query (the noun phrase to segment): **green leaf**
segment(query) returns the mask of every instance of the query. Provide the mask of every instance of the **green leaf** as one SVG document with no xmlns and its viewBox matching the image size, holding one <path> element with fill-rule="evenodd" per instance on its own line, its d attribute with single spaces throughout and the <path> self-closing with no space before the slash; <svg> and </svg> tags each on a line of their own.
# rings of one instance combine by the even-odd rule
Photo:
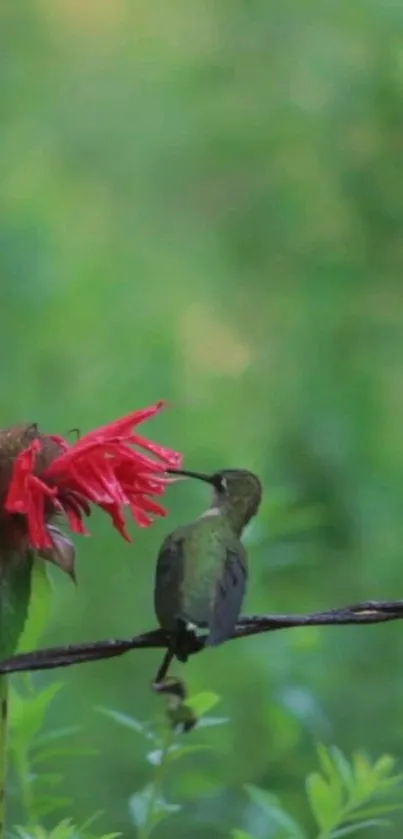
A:
<svg viewBox="0 0 403 839">
<path fill-rule="evenodd" d="M 133 824 L 140 829 L 145 826 L 148 816 L 151 798 L 153 791 L 153 785 L 148 785 L 141 791 L 133 795 L 129 800 L 129 808 Z"/>
<path fill-rule="evenodd" d="M 147 739 L 155 741 L 156 739 L 153 733 L 149 730 L 148 725 L 142 723 L 135 718 L 121 712 L 106 708 L 102 706 L 96 706 L 94 709 L 103 714 L 121 726 L 128 728 L 137 733 L 141 734 Z"/>
<path fill-rule="evenodd" d="M 231 834 L 232 838 L 233 839 L 254 839 L 254 837 L 250 834 L 249 833 L 242 830 L 234 829 Z"/>
<path fill-rule="evenodd" d="M 322 744 L 317 744 L 317 751 L 320 764 L 323 773 L 327 779 L 327 782 L 330 787 L 334 810 L 340 812 L 342 811 L 344 799 L 343 788 L 345 785 L 343 779 L 340 775 L 336 762 L 332 760 L 330 751 Z"/>
<path fill-rule="evenodd" d="M 33 559 L 30 551 L 25 554 L 8 558 L 7 563 L 2 564 L 0 582 L 0 659 L 9 657 L 16 651 L 20 638 L 23 632 L 28 612 L 31 590 L 31 575 Z"/>
<path fill-rule="evenodd" d="M 152 816 L 151 821 L 152 826 L 155 827 L 159 823 L 165 818 L 181 810 L 181 806 L 174 804 L 168 804 L 165 802 L 160 800 L 160 801 L 155 802 L 155 805 Z"/>
<path fill-rule="evenodd" d="M 201 744 L 197 744 L 193 745 L 175 746 L 168 752 L 168 760 L 176 760 L 194 754 L 202 752 L 212 752 L 212 746 Z"/>
<path fill-rule="evenodd" d="M 42 826 L 38 825 L 28 830 L 20 826 L 15 827 L 15 831 L 20 839 L 117 839 L 123 835 L 120 833 L 111 833 L 96 837 L 86 831 L 88 826 L 94 819 L 90 819 L 79 827 L 75 826 L 70 819 L 64 819 L 51 830 L 45 830 Z"/>
<path fill-rule="evenodd" d="M 392 775 L 392 773 L 395 768 L 397 763 L 396 759 L 389 755 L 384 754 L 375 763 L 373 768 L 378 778 L 385 778 Z"/>
<path fill-rule="evenodd" d="M 132 820 L 134 825 L 140 829 L 147 823 L 150 816 L 150 806 L 152 806 L 152 821 L 154 825 L 166 816 L 181 810 L 180 805 L 170 804 L 161 797 L 152 800 L 154 792 L 154 788 L 151 783 L 141 791 L 132 796 L 129 801 L 129 807 Z"/>
<path fill-rule="evenodd" d="M 32 778 L 31 783 L 36 785 L 36 787 L 44 785 L 47 786 L 57 786 L 61 784 L 63 780 L 63 774 L 59 773 L 41 773 Z"/>
<path fill-rule="evenodd" d="M 353 796 L 354 800 L 364 800 L 371 797 L 377 785 L 377 779 L 372 765 L 366 756 L 359 752 L 355 752 L 352 757 L 354 780 Z"/>
<path fill-rule="evenodd" d="M 335 774 L 335 767 L 331 757 L 328 749 L 322 744 L 318 742 L 317 747 L 317 752 L 321 769 L 324 775 L 325 775 L 330 779 L 334 778 Z"/>
<path fill-rule="evenodd" d="M 123 834 L 119 832 L 115 832 L 111 833 L 105 834 L 100 837 L 89 837 L 89 839 L 118 839 L 123 836 Z M 77 832 L 75 832 L 75 835 L 74 839 L 77 839 Z"/>
<path fill-rule="evenodd" d="M 157 766 L 161 765 L 162 760 L 163 756 L 167 757 L 163 749 L 156 749 L 149 752 L 146 757 L 148 762 L 152 765 Z M 167 752 L 169 753 L 173 747 Z"/>
<path fill-rule="evenodd" d="M 402 810 L 403 808 L 403 804 L 392 804 L 394 803 L 379 805 L 375 803 L 372 805 L 365 806 L 352 813 L 348 813 L 348 817 L 346 817 L 345 821 L 361 820 L 380 816 L 389 814 L 395 811 Z"/>
<path fill-rule="evenodd" d="M 12 734 L 11 741 L 11 747 L 18 753 L 22 751 L 26 751 L 27 747 L 31 744 L 35 736 L 42 727 L 47 710 L 55 696 L 59 693 L 63 686 L 63 683 L 53 683 L 32 696 L 26 697 L 21 697 L 16 690 L 12 688 L 10 698 L 10 725 Z"/>
<path fill-rule="evenodd" d="M 341 828 L 331 833 L 331 839 L 338 839 L 341 837 L 349 835 L 353 833 L 369 827 L 390 827 L 391 823 L 387 820 L 377 819 L 365 821 L 354 825 L 350 825 Z"/>
<path fill-rule="evenodd" d="M 337 824 L 340 819 L 341 813 L 339 803 L 334 797 L 334 791 L 329 783 L 327 783 L 321 775 L 317 773 L 312 773 L 306 780 L 306 791 L 311 810 L 318 825 L 321 830 L 329 830 Z"/>
<path fill-rule="evenodd" d="M 39 751 L 30 757 L 30 762 L 32 766 L 39 765 L 55 758 L 72 756 L 73 757 L 77 757 L 98 756 L 100 752 L 96 749 L 85 748 L 72 746 L 70 747 L 50 748 Z"/>
<path fill-rule="evenodd" d="M 256 786 L 247 784 L 245 788 L 251 799 L 255 804 L 263 809 L 268 819 L 282 828 L 290 832 L 290 839 L 305 839 L 305 834 L 298 822 L 282 808 L 280 803 L 276 797 L 270 793 Z"/>
<path fill-rule="evenodd" d="M 50 797 L 35 798 L 35 810 L 38 818 L 43 818 L 60 809 L 69 810 L 71 807 L 72 802 L 70 798 L 64 797 L 57 797 L 54 796 Z"/>
<path fill-rule="evenodd" d="M 220 701 L 220 697 L 216 694 L 212 692 L 202 692 L 193 696 L 186 700 L 186 704 L 192 709 L 196 717 L 200 717 L 208 713 Z"/>
<path fill-rule="evenodd" d="M 63 819 L 59 824 L 55 826 L 51 832 L 52 839 L 66 839 L 74 834 L 75 827 L 72 823 L 71 819 Z"/>
<path fill-rule="evenodd" d="M 30 651 L 35 649 L 49 621 L 51 613 L 53 592 L 52 585 L 47 570 L 46 563 L 41 560 L 35 559 L 33 565 L 31 580 L 31 594 L 27 618 L 24 629 L 20 637 L 18 647 L 18 652 Z"/>
<path fill-rule="evenodd" d="M 56 741 L 66 738 L 70 738 L 75 735 L 79 733 L 81 730 L 80 726 L 70 726 L 63 728 L 59 728 L 41 735 L 37 737 L 35 742 L 36 746 L 41 746 Z"/>
<path fill-rule="evenodd" d="M 174 744 L 168 748 L 166 755 L 163 749 L 154 749 L 147 754 L 147 759 L 150 764 L 156 766 L 160 765 L 164 754 L 167 760 L 175 760 L 199 752 L 211 751 L 212 747 L 208 745 L 197 744 L 193 745 L 185 745 L 183 746 Z"/>
<path fill-rule="evenodd" d="M 96 837 L 94 837 L 88 832 L 88 828 L 101 816 L 103 815 L 103 811 L 101 810 L 94 813 L 83 822 L 78 828 L 76 832 L 80 835 L 81 834 L 88 837 L 88 839 L 96 839 Z M 123 834 L 115 832 L 103 835 L 97 839 L 118 839 Z"/>
<path fill-rule="evenodd" d="M 343 754 L 336 746 L 332 746 L 329 751 L 337 768 L 339 776 L 346 790 L 351 790 L 354 784 L 354 778 L 351 766 Z"/>
<path fill-rule="evenodd" d="M 218 717 L 209 716 L 200 718 L 197 725 L 199 729 L 201 728 L 214 727 L 227 724 L 231 721 L 228 717 Z"/>
</svg>

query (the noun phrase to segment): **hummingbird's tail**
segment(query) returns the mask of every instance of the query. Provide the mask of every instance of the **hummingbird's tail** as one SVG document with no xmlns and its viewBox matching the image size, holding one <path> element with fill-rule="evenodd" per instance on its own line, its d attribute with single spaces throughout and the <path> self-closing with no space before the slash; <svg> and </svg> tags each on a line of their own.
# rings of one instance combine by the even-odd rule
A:
<svg viewBox="0 0 403 839">
<path fill-rule="evenodd" d="M 214 625 L 210 628 L 210 631 L 206 639 L 205 644 L 206 647 L 217 646 L 221 644 L 227 640 L 232 635 L 233 627 L 229 628 L 224 626 Z"/>
</svg>

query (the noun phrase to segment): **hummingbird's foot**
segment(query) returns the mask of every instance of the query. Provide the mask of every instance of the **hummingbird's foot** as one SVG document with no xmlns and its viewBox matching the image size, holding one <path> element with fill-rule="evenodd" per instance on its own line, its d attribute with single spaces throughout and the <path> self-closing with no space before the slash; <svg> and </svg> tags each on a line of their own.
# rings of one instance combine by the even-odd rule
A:
<svg viewBox="0 0 403 839">
<path fill-rule="evenodd" d="M 174 651 L 170 648 L 168 648 L 165 654 L 162 662 L 159 668 L 154 681 L 152 685 L 154 689 L 157 689 L 157 686 L 165 680 L 167 675 L 168 670 L 172 661 L 174 657 Z"/>
<path fill-rule="evenodd" d="M 194 635 L 198 639 L 202 639 L 208 636 L 209 632 L 209 628 L 204 626 L 200 626 L 192 622 L 186 622 L 186 631 Z"/>
<path fill-rule="evenodd" d="M 205 627 L 200 627 L 192 622 L 178 619 L 176 632 L 172 635 L 171 644 L 171 648 L 179 662 L 186 663 L 190 655 L 200 651 L 205 646 L 205 635 L 208 631 Z"/>
</svg>

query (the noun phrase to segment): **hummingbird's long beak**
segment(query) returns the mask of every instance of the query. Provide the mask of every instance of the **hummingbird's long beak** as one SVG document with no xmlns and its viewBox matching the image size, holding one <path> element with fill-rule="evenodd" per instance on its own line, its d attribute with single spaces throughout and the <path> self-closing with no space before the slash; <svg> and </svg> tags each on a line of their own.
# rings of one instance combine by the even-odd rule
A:
<svg viewBox="0 0 403 839">
<path fill-rule="evenodd" d="M 201 473 L 187 470 L 168 468 L 164 471 L 169 474 L 186 477 L 192 478 L 206 482 L 213 485 L 213 481 L 212 476 L 205 473 Z"/>
</svg>

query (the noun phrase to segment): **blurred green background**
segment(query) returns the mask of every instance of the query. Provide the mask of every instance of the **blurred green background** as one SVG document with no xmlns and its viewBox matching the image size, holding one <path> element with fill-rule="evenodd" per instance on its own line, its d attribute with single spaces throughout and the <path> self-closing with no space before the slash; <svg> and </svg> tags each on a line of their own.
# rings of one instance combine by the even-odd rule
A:
<svg viewBox="0 0 403 839">
<path fill-rule="evenodd" d="M 185 452 L 187 466 L 202 469 L 237 466 L 255 469 L 266 483 L 266 501 L 249 535 L 251 582 L 244 611 L 301 611 L 402 595 L 403 477 L 403 6 L 388 0 L 305 0 L 194 2 L 187 0 L 4 0 L 0 7 L 0 282 L 1 424 L 30 420 L 57 434 L 78 425 L 82 432 L 164 397 L 171 409 L 145 428 L 147 435 Z M 268 829 L 250 824 L 242 785 L 247 781 L 274 791 L 308 827 L 303 776 L 316 766 L 315 742 L 337 743 L 345 751 L 364 747 L 374 757 L 387 750 L 400 757 L 403 750 L 402 627 L 304 629 L 248 639 L 198 656 L 185 667 L 190 690 L 215 690 L 222 696 L 218 712 L 231 717 L 228 726 L 191 735 L 214 745 L 213 754 L 191 756 L 170 778 L 172 799 L 187 802 L 184 812 L 163 823 L 163 837 L 220 837 L 237 825 L 266 838 Z M 99 750 L 99 757 L 60 762 L 75 822 L 103 808 L 102 828 L 135 835 L 126 801 L 153 776 L 141 741 L 93 711 L 100 703 L 148 720 L 162 711 L 149 687 L 161 655 L 145 650 L 111 662 L 81 666 L 61 673 L 66 685 L 48 725 L 83 725 L 78 741 Z M 62 643 L 133 634 L 153 627 L 152 588 L 156 550 L 168 530 L 198 514 L 209 498 L 205 486 L 172 486 L 165 499 L 171 515 L 125 544 L 102 515 L 93 515 L 91 539 L 78 542 L 78 589 L 55 571 L 55 610 L 45 643 Z M 399 837 L 403 821 L 388 835 Z"/>
</svg>

